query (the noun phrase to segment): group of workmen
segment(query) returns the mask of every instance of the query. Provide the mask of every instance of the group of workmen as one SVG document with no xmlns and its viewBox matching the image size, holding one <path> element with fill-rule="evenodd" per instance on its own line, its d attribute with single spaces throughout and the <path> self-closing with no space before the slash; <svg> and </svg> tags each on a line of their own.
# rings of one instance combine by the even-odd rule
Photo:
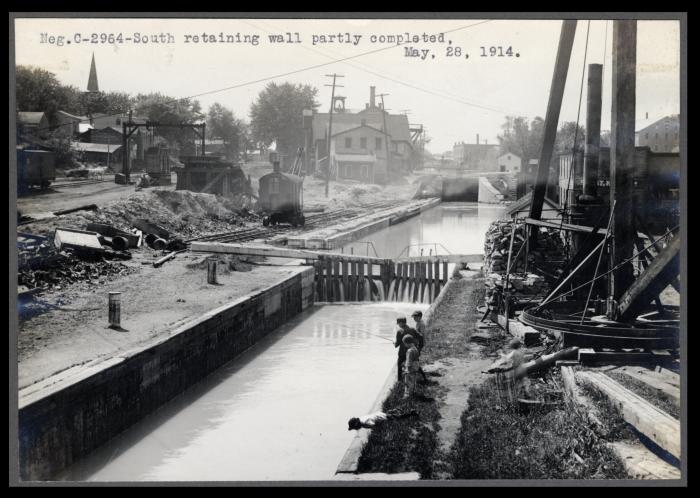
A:
<svg viewBox="0 0 700 498">
<path fill-rule="evenodd" d="M 396 319 L 397 326 L 395 346 L 399 348 L 398 352 L 397 369 L 398 381 L 404 380 L 404 398 L 411 398 L 415 391 L 418 373 L 421 374 L 425 383 L 427 380 L 426 375 L 420 365 L 420 353 L 422 352 L 424 345 L 425 324 L 424 324 L 421 311 L 416 311 L 411 315 L 415 322 L 415 327 L 409 326 L 405 317 L 400 317 Z"/>
<path fill-rule="evenodd" d="M 423 321 L 422 311 L 416 311 L 411 315 L 415 322 L 415 327 L 409 327 L 406 317 L 399 317 L 396 321 L 397 325 L 396 338 L 394 346 L 399 348 L 398 353 L 397 369 L 399 382 L 404 381 L 404 398 L 412 398 L 416 388 L 418 374 L 422 375 L 423 381 L 427 383 L 427 378 L 420 364 L 420 354 L 424 346 L 425 325 Z M 358 430 L 364 428 L 373 428 L 382 421 L 418 416 L 416 409 L 409 410 L 396 408 L 385 412 L 380 411 L 359 417 L 353 417 L 348 422 L 348 430 Z"/>
</svg>

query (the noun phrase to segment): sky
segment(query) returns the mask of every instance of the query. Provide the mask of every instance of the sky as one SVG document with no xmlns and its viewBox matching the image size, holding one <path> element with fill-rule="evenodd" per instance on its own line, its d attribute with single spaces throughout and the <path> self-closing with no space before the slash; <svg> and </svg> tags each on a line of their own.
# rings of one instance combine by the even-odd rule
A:
<svg viewBox="0 0 700 498">
<path fill-rule="evenodd" d="M 178 98 L 212 92 L 197 98 L 205 109 L 216 101 L 232 109 L 236 116 L 247 120 L 251 103 L 269 81 L 310 84 L 318 88 L 319 111 L 328 112 L 331 94 L 329 73 L 341 74 L 335 94 L 345 96 L 347 108 L 362 109 L 369 100 L 369 86 L 375 86 L 377 94 L 384 93 L 386 107 L 392 113 L 407 112 L 410 123 L 422 124 L 431 140 L 428 149 L 438 154 L 451 149 L 455 142 L 475 143 L 477 133 L 482 142 L 495 143 L 506 115 L 545 116 L 561 25 L 559 20 L 481 20 L 477 19 L 419 20 L 199 19 L 33 19 L 15 19 L 15 60 L 17 65 L 33 65 L 53 72 L 62 83 L 86 89 L 91 57 L 94 52 L 100 90 L 139 93 L 158 92 Z M 680 27 L 677 21 L 638 21 L 637 48 L 637 130 L 666 115 L 680 113 Z M 610 129 L 611 52 L 613 20 L 578 21 L 559 122 L 578 120 L 585 125 L 586 102 L 585 87 L 579 112 L 580 83 L 586 84 L 585 67 L 592 62 L 604 64 L 602 130 Z M 444 33 L 444 42 L 412 42 L 399 45 L 381 39 L 389 35 L 420 36 Z M 243 41 L 203 43 L 201 34 L 215 35 L 259 35 L 257 46 Z M 90 43 L 91 34 L 122 34 L 122 43 Z M 173 43 L 134 42 L 137 37 L 172 34 Z M 268 35 L 287 33 L 302 43 L 271 44 Z M 488 55 L 491 47 L 512 48 L 512 56 L 481 56 L 483 46 Z M 429 50 L 426 58 L 405 56 L 408 49 Z M 65 37 L 62 46 L 50 37 Z M 193 35 L 200 35 L 199 43 L 194 43 Z"/>
</svg>

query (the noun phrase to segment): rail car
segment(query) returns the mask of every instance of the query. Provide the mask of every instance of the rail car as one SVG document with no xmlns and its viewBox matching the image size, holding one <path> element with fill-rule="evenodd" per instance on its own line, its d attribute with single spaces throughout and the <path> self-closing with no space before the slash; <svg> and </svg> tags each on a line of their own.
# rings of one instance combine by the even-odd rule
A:
<svg viewBox="0 0 700 498">
<path fill-rule="evenodd" d="M 17 147 L 17 179 L 19 192 L 26 192 L 32 187 L 39 187 L 42 191 L 49 187 L 56 178 L 55 163 L 55 154 L 49 151 L 33 150 L 25 150 Z"/>
<path fill-rule="evenodd" d="M 273 162 L 273 172 L 266 174 L 259 179 L 259 199 L 258 204 L 263 213 L 263 225 L 267 226 L 282 223 L 289 223 L 294 226 L 304 226 L 305 220 L 303 213 L 303 178 L 295 175 L 280 172 L 279 162 Z"/>
</svg>

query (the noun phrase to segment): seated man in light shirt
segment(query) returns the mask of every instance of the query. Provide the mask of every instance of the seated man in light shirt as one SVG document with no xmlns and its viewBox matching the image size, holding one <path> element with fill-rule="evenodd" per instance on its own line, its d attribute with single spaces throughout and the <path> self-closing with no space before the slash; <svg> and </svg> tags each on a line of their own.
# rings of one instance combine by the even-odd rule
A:
<svg viewBox="0 0 700 498">
<path fill-rule="evenodd" d="M 410 417 L 413 416 L 418 416 L 417 410 L 411 410 L 407 412 L 403 412 L 395 408 L 385 412 L 379 411 L 359 417 L 353 417 L 348 422 L 348 430 L 358 430 L 364 428 L 375 428 L 378 424 L 387 420 L 392 420 Z"/>
</svg>

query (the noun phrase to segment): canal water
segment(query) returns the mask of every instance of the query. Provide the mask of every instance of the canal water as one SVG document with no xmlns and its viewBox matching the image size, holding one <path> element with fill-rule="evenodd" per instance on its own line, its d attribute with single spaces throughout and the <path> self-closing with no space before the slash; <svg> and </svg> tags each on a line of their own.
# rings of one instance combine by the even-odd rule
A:
<svg viewBox="0 0 700 498">
<path fill-rule="evenodd" d="M 376 399 L 395 362 L 396 351 L 393 345 L 396 316 L 408 316 L 416 309 L 427 310 L 427 305 L 393 303 L 315 305 L 269 335 L 245 353 L 76 465 L 58 479 L 65 480 L 109 481 L 256 480 L 330 480 L 356 432 L 347 429 L 348 418 L 366 414 Z"/>
<path fill-rule="evenodd" d="M 416 309 L 426 310 L 429 305 L 395 302 L 365 302 L 315 305 L 266 337 L 248 351 L 60 475 L 58 480 L 95 481 L 201 481 L 330 480 L 356 432 L 347 430 L 347 419 L 365 414 L 372 406 L 395 363 L 396 351 L 393 345 L 396 316 L 409 316 Z M 504 208 L 449 202 L 345 247 L 343 251 L 365 254 L 370 240 L 380 257 L 417 256 L 422 248 L 425 255 L 455 253 L 475 254 L 483 252 L 484 234 L 490 223 L 502 215 Z"/>
<path fill-rule="evenodd" d="M 343 253 L 393 258 L 411 256 L 420 256 L 422 249 L 423 255 L 436 254 L 483 254 L 485 233 L 491 223 L 501 217 L 505 210 L 504 206 L 480 205 L 476 203 L 443 203 L 408 220 L 357 240 L 342 247 Z"/>
</svg>

